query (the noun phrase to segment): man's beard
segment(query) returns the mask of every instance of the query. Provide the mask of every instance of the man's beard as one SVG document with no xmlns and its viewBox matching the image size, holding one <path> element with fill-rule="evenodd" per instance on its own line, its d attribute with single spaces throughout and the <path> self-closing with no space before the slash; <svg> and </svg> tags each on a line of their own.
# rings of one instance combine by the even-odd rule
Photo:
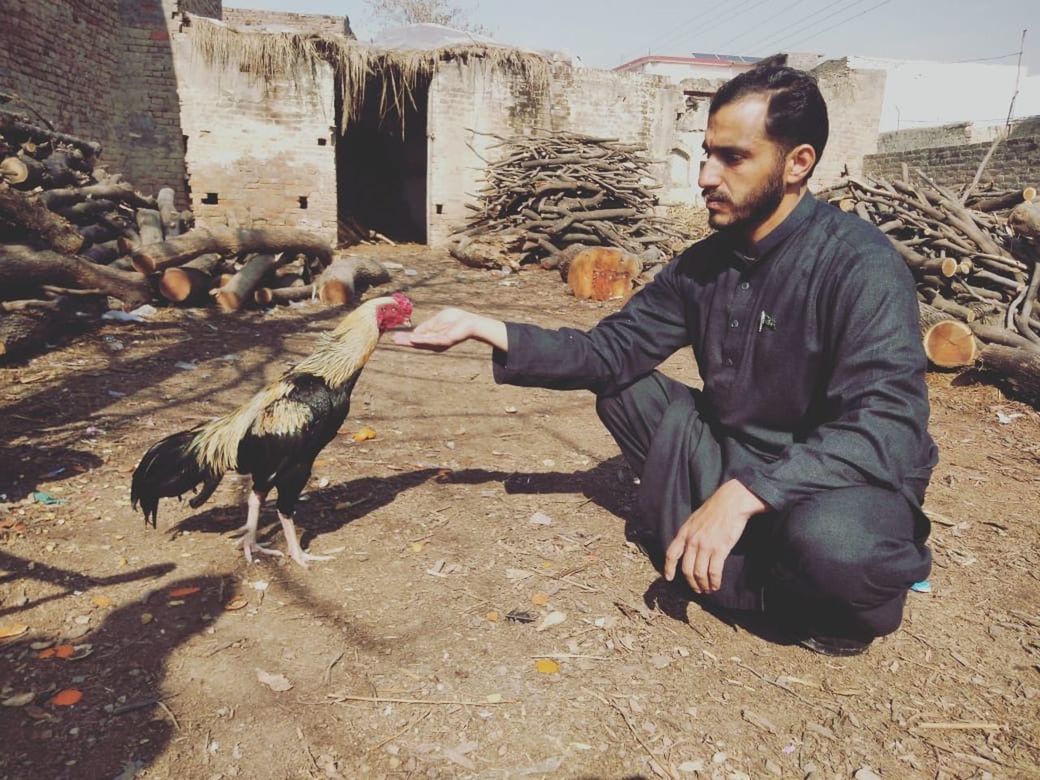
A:
<svg viewBox="0 0 1040 780">
<path fill-rule="evenodd" d="M 730 204 L 731 210 L 728 215 L 709 212 L 709 224 L 712 228 L 729 231 L 750 231 L 766 220 L 779 206 L 785 194 L 785 184 L 783 174 L 783 160 L 777 166 L 759 188 L 753 191 L 740 203 L 734 203 L 729 196 L 719 192 L 705 194 L 706 199 Z M 728 218 L 724 224 L 717 224 L 720 217 Z"/>
</svg>

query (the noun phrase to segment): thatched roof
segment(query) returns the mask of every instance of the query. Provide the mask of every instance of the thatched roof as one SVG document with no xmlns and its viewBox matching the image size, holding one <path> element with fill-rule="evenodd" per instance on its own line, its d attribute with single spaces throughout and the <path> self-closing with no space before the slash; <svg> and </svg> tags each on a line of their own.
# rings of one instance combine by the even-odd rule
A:
<svg viewBox="0 0 1040 780">
<path fill-rule="evenodd" d="M 381 49 L 339 36 L 311 33 L 251 31 L 241 30 L 208 18 L 193 16 L 191 20 L 191 36 L 195 49 L 210 66 L 221 68 L 233 66 L 262 80 L 314 78 L 319 64 L 327 63 L 332 66 L 343 96 L 341 131 L 361 112 L 368 77 L 377 77 L 382 85 L 381 112 L 384 116 L 393 110 L 401 117 L 406 101 L 414 104 L 413 92 L 417 84 L 430 78 L 439 64 L 443 62 L 481 60 L 524 78 L 534 86 L 543 88 L 548 82 L 551 65 L 546 57 L 537 53 L 495 45 L 475 44 L 456 45 L 426 50 Z"/>
</svg>

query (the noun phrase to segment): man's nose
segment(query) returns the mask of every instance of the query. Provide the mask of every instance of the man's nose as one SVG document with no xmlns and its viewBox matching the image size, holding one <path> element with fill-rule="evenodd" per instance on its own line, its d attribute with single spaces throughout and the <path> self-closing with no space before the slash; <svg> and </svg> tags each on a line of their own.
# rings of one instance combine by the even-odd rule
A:
<svg viewBox="0 0 1040 780">
<path fill-rule="evenodd" d="M 721 183 L 720 174 L 720 166 L 710 156 L 701 167 L 698 178 L 698 186 L 703 189 L 715 187 Z"/>
</svg>

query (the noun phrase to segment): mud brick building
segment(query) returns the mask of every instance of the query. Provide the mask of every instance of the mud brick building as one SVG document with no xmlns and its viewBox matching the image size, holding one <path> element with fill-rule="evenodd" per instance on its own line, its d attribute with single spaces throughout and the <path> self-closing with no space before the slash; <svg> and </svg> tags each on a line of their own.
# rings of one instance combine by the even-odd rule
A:
<svg viewBox="0 0 1040 780">
<path fill-rule="evenodd" d="M 64 131 L 102 142 L 104 164 L 147 192 L 173 186 L 180 208 L 191 208 L 201 225 L 296 225 L 336 239 L 340 222 L 352 218 L 391 237 L 440 244 L 465 221 L 489 160 L 500 154 L 502 139 L 539 130 L 576 132 L 645 145 L 665 201 L 694 201 L 708 97 L 725 78 L 680 81 L 647 68 L 608 71 L 580 68 L 550 56 L 500 47 L 448 47 L 424 53 L 434 63 L 414 80 L 397 110 L 387 110 L 385 89 L 415 51 L 375 51 L 354 42 L 346 17 L 225 8 L 220 0 L 76 0 L 65 4 L 10 0 L 0 47 L 0 91 L 15 93 Z M 832 138 L 813 185 L 822 188 L 846 171 L 860 173 L 864 156 L 875 152 L 884 75 L 833 61 L 815 67 L 831 107 Z M 263 36 L 290 52 L 315 35 L 342 70 L 319 57 L 258 79 L 248 61 Z M 376 64 L 361 81 L 342 78 L 343 57 Z"/>
</svg>

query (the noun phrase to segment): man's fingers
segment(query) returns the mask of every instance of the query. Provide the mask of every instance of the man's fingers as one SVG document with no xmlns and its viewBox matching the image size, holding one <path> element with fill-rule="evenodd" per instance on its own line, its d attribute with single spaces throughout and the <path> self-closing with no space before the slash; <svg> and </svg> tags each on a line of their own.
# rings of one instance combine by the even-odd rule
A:
<svg viewBox="0 0 1040 780">
<path fill-rule="evenodd" d="M 721 587 L 725 560 L 727 556 L 725 553 L 717 552 L 712 556 L 708 565 L 708 580 L 709 592 L 717 592 Z"/>
<path fill-rule="evenodd" d="M 666 551 L 664 570 L 664 576 L 667 581 L 672 581 L 674 578 L 678 561 L 683 555 L 686 543 L 685 524 L 680 529 L 677 535 L 670 544 Z"/>
</svg>

